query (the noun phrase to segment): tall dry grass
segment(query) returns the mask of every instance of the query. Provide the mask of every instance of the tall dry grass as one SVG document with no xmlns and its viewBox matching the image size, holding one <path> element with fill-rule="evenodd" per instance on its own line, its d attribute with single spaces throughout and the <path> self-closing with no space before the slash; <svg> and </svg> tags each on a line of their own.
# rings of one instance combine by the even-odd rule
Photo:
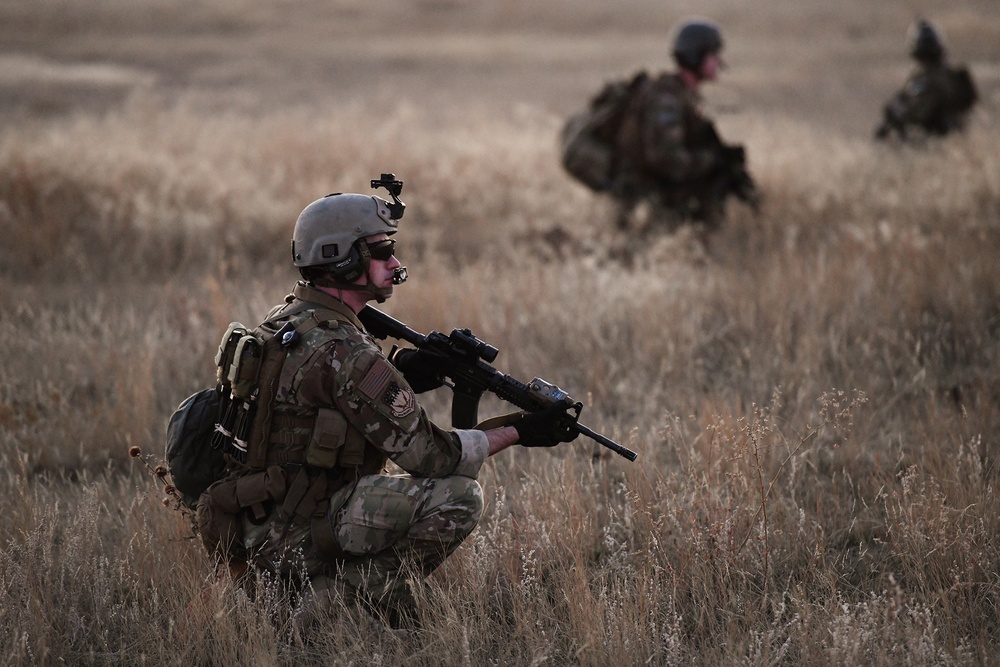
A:
<svg viewBox="0 0 1000 667">
<path fill-rule="evenodd" d="M 1000 544 L 997 493 L 1000 296 L 1000 164 L 996 129 L 978 122 L 967 137 L 910 149 L 826 136 L 792 119 L 728 117 L 724 134 L 744 137 L 766 200 L 761 216 L 736 206 L 707 251 L 688 232 L 623 240 L 612 231 L 610 208 L 561 174 L 553 148 L 559 118 L 528 106 L 509 116 L 481 113 L 448 130 L 408 105 L 379 109 L 378 133 L 371 133 L 373 108 L 333 108 L 322 119 L 305 109 L 251 115 L 207 113 L 196 104 L 138 97 L 118 112 L 43 122 L 0 131 L 0 352 L 0 471 L 6 491 L 0 541 L 0 655 L 7 664 L 753 664 L 993 664 L 997 650 Z M 498 367 L 526 379 L 539 374 L 587 402 L 582 420 L 640 452 L 632 465 L 583 440 L 552 451 L 512 450 L 491 461 L 483 476 L 489 506 L 478 532 L 433 576 L 422 603 L 427 629 L 419 636 L 399 637 L 347 611 L 303 635 L 301 598 L 263 580 L 253 599 L 214 581 L 182 515 L 161 505 L 158 487 L 125 452 L 135 444 L 156 459 L 166 417 L 183 396 L 211 381 L 211 358 L 219 333 L 232 318 L 252 323 L 291 288 L 287 241 L 296 212 L 315 197 L 337 190 L 365 191 L 368 179 L 390 169 L 406 181 L 401 253 L 413 276 L 386 307 L 421 330 L 468 326 L 501 349 Z M 447 396 L 437 391 L 426 400 L 435 418 L 447 422 Z"/>
</svg>

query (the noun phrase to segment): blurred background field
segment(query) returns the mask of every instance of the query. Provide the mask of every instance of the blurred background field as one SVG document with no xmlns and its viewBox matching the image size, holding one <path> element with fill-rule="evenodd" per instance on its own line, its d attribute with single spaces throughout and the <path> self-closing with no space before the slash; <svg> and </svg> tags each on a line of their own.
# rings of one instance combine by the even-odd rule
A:
<svg viewBox="0 0 1000 667">
<path fill-rule="evenodd" d="M 480 1 L 204 0 L 179 5 L 165 0 L 0 1 L 0 488 L 5 492 L 0 544 L 0 654 L 5 664 L 796 664 L 998 664 L 1000 529 L 997 494 L 1000 414 L 1000 128 L 1000 6 L 993 2 L 727 1 L 652 3 Z M 496 366 L 522 379 L 544 376 L 585 401 L 584 422 L 640 452 L 633 465 L 581 440 L 555 451 L 506 451 L 483 474 L 489 509 L 478 531 L 430 581 L 422 637 L 399 638 L 347 613 L 306 637 L 296 630 L 297 598 L 265 585 L 253 601 L 217 584 L 182 515 L 160 505 L 159 488 L 126 453 L 131 445 L 158 459 L 167 416 L 184 396 L 212 381 L 213 349 L 229 321 L 255 322 L 293 286 L 287 246 L 295 216 L 310 201 L 332 191 L 361 191 L 384 170 L 405 180 L 400 254 L 412 277 L 385 308 L 421 331 L 467 326 L 501 349 Z M 705 96 L 725 138 L 743 143 L 766 202 L 758 217 L 736 204 L 707 251 L 687 231 L 635 241 L 615 234 L 610 205 L 570 181 L 557 164 L 556 139 L 562 120 L 606 80 L 642 68 L 668 68 L 670 28 L 686 14 L 706 15 L 724 26 L 728 68 Z M 970 64 L 983 100 L 966 135 L 914 147 L 875 145 L 869 139 L 883 101 L 906 77 L 905 30 L 921 14 L 944 29 L 954 60 Z M 426 397 L 432 415 L 447 424 L 447 392 Z"/>
</svg>

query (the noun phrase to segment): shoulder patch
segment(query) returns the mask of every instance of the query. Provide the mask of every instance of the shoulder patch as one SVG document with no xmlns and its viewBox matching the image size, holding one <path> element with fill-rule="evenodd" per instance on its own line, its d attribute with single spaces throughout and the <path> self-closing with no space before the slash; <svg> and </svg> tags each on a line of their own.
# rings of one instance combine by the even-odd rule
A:
<svg viewBox="0 0 1000 667">
<path fill-rule="evenodd" d="M 365 375 L 358 384 L 358 390 L 370 400 L 374 401 L 380 399 L 388 388 L 395 374 L 388 361 L 383 358 L 377 358 Z"/>
<path fill-rule="evenodd" d="M 398 373 L 385 357 L 371 350 L 366 350 L 361 354 L 355 367 L 359 374 L 367 364 L 366 358 L 375 357 L 365 373 L 355 384 L 355 391 L 374 409 L 389 419 L 399 420 L 409 417 L 420 410 L 411 388 L 400 377 Z"/>
<path fill-rule="evenodd" d="M 381 401 L 390 408 L 392 415 L 398 418 L 403 418 L 414 412 L 416 404 L 415 396 L 408 388 L 402 387 L 393 380 L 388 386 L 382 396 Z"/>
</svg>

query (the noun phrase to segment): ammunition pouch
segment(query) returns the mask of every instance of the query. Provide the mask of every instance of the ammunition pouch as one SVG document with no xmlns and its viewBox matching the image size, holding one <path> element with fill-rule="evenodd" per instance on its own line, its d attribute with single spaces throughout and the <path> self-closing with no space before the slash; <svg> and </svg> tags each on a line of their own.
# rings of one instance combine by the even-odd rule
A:
<svg viewBox="0 0 1000 667">
<path fill-rule="evenodd" d="M 308 465 L 324 468 L 345 467 L 357 467 L 363 462 L 365 443 L 364 436 L 357 429 L 350 425 L 345 416 L 339 411 L 330 409 L 320 409 L 316 416 L 312 433 L 305 454 L 305 460 Z"/>
<path fill-rule="evenodd" d="M 264 457 L 266 465 L 305 464 L 311 467 L 326 469 L 353 468 L 361 465 L 364 459 L 366 444 L 363 434 L 350 424 L 347 419 L 340 411 L 332 409 L 320 409 L 311 414 L 295 415 L 278 412 L 283 405 L 277 404 L 275 413 L 271 419 Z"/>
</svg>

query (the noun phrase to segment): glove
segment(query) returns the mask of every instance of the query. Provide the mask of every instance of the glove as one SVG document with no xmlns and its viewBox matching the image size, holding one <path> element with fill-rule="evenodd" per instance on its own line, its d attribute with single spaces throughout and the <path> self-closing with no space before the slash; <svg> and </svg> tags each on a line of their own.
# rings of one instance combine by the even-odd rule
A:
<svg viewBox="0 0 1000 667">
<path fill-rule="evenodd" d="M 552 447 L 564 442 L 569 442 L 577 438 L 579 434 L 573 427 L 577 421 L 580 409 L 567 398 L 542 410 L 527 414 L 519 421 L 512 425 L 518 433 L 518 444 L 528 447 Z"/>
<path fill-rule="evenodd" d="M 443 374 L 447 367 L 447 359 L 436 353 L 419 349 L 400 349 L 391 355 L 390 360 L 400 372 L 415 393 L 421 393 L 441 387 L 444 383 Z"/>
</svg>

